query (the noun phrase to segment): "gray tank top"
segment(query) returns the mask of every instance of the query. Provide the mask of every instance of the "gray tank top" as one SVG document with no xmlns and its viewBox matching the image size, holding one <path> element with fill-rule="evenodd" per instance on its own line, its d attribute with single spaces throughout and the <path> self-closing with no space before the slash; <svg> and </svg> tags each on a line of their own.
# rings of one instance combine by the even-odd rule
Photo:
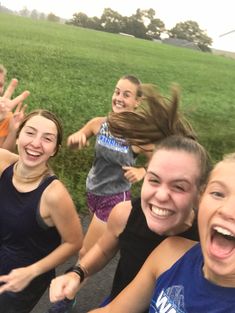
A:
<svg viewBox="0 0 235 313">
<path fill-rule="evenodd" d="M 86 185 L 87 191 L 91 192 L 97 195 L 110 195 L 126 191 L 130 189 L 131 185 L 128 181 L 124 176 L 124 172 L 121 166 L 133 166 L 135 163 L 135 157 L 133 152 L 131 148 L 124 139 L 116 138 L 109 133 L 108 125 L 105 121 L 101 126 L 99 133 L 97 135 L 95 147 L 95 156 L 92 167 L 88 174 Z"/>
</svg>

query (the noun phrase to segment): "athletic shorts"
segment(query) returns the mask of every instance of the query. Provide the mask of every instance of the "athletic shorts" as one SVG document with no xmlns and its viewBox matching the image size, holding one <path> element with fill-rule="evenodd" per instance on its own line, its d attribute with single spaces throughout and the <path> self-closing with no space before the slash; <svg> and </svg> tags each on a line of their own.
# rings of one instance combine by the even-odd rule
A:
<svg viewBox="0 0 235 313">
<path fill-rule="evenodd" d="M 128 191 L 127 191 L 112 195 L 106 195 L 102 196 L 93 194 L 94 193 L 87 192 L 87 203 L 90 210 L 90 211 L 96 215 L 96 217 L 105 222 L 106 222 L 113 207 L 120 202 L 130 200 L 131 197 L 131 193 L 129 189 Z"/>
</svg>

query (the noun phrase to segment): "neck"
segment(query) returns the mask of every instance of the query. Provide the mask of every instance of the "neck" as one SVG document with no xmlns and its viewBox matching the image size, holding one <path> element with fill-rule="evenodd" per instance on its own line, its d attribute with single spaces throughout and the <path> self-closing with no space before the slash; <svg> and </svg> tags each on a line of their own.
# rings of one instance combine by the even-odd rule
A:
<svg viewBox="0 0 235 313">
<path fill-rule="evenodd" d="M 33 169 L 24 168 L 19 162 L 16 162 L 14 168 L 14 172 L 13 176 L 18 182 L 25 183 L 35 183 L 33 182 L 41 181 L 44 177 L 50 173 L 50 171 L 47 165 L 45 165 L 39 168 Z"/>
</svg>

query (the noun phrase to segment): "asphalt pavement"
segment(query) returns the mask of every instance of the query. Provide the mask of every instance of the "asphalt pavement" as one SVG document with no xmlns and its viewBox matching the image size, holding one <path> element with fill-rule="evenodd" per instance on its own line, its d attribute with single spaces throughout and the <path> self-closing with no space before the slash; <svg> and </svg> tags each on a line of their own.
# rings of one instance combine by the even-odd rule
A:
<svg viewBox="0 0 235 313">
<path fill-rule="evenodd" d="M 108 296 L 111 288 L 113 276 L 115 271 L 118 259 L 117 255 L 103 270 L 89 278 L 83 288 L 79 292 L 77 296 L 77 302 L 75 308 L 73 309 L 73 313 L 86 313 L 93 308 L 97 308 L 106 296 Z M 49 300 L 48 292 L 47 290 L 37 305 L 31 313 L 46 313 L 51 304 Z M 75 264 L 77 258 L 72 257 L 64 264 L 58 267 L 57 271 L 57 275 L 64 273 L 66 269 Z M 90 220 L 89 216 L 81 217 L 83 228 L 85 233 Z"/>
</svg>

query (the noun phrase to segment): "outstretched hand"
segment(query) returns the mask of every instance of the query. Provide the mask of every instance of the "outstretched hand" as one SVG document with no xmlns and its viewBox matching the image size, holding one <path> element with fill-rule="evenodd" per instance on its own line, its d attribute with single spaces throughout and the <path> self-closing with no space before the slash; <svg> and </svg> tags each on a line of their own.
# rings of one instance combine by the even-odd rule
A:
<svg viewBox="0 0 235 313">
<path fill-rule="evenodd" d="M 14 110 L 14 109 L 18 104 L 23 102 L 29 95 L 30 93 L 29 91 L 25 91 L 21 93 L 21 94 L 13 99 L 11 99 L 12 96 L 18 84 L 18 80 L 16 79 L 12 79 L 9 85 L 4 93 L 2 97 L 0 97 L 0 114 L 5 114 L 10 111 Z"/>
</svg>

